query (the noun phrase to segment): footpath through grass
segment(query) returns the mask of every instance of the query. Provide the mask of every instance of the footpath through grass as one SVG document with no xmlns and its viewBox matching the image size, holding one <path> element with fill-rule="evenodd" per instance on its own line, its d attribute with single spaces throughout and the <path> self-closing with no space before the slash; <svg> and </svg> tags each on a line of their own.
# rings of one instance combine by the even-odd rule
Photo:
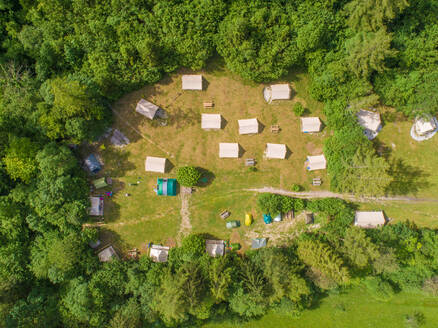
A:
<svg viewBox="0 0 438 328">
<path fill-rule="evenodd" d="M 416 311 L 423 313 L 425 317 L 425 325 L 420 327 L 429 328 L 434 328 L 438 327 L 438 298 L 426 296 L 421 293 L 408 293 L 404 292 L 397 294 L 390 300 L 386 302 L 376 301 L 361 287 L 356 287 L 343 294 L 333 294 L 321 299 L 312 309 L 307 310 L 297 319 L 287 316 L 281 315 L 274 313 L 270 313 L 261 318 L 252 320 L 245 322 L 229 320 L 229 319 L 214 323 L 210 323 L 201 327 L 206 328 L 266 328 L 270 327 L 283 328 L 385 328 L 397 328 L 406 327 L 405 322 L 406 315 L 412 314 Z"/>
</svg>

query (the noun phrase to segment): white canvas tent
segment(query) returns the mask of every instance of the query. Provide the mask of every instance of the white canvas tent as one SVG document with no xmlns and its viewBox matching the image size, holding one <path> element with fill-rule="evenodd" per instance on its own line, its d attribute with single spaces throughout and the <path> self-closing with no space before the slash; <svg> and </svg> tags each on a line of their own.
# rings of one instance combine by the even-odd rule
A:
<svg viewBox="0 0 438 328">
<path fill-rule="evenodd" d="M 166 158 L 154 157 L 148 156 L 146 157 L 145 166 L 145 170 L 149 172 L 165 173 L 166 165 Z"/>
<path fill-rule="evenodd" d="M 317 117 L 304 117 L 306 118 L 301 118 L 302 128 L 302 132 L 305 133 L 311 133 L 320 132 L 321 128 L 321 124 L 322 126 L 320 119 Z"/>
<path fill-rule="evenodd" d="M 376 137 L 382 126 L 381 125 L 381 120 L 380 115 L 379 113 L 365 110 L 361 110 L 355 115 L 357 115 L 358 123 L 364 128 L 364 132 L 368 139 L 372 140 Z"/>
<path fill-rule="evenodd" d="M 153 120 L 159 108 L 158 106 L 144 99 L 141 99 L 137 104 L 136 108 L 136 112 L 137 112 L 152 120 Z"/>
<path fill-rule="evenodd" d="M 119 258 L 113 247 L 110 245 L 102 250 L 98 253 L 98 257 L 101 262 L 107 262 L 115 258 Z"/>
<path fill-rule="evenodd" d="M 167 262 L 169 249 L 171 249 L 167 246 L 165 246 L 157 245 L 153 244 L 150 249 L 149 257 L 155 262 Z"/>
<path fill-rule="evenodd" d="M 89 215 L 94 216 L 103 216 L 103 207 L 104 203 L 103 199 L 100 198 L 102 197 L 95 197 L 91 196 L 90 199 L 91 206 L 89 210 Z"/>
<path fill-rule="evenodd" d="M 383 213 L 383 211 L 357 211 L 355 215 L 354 225 L 357 226 L 364 228 L 375 228 L 379 226 L 383 226 L 385 223 L 385 217 Z"/>
<path fill-rule="evenodd" d="M 214 257 L 223 256 L 225 251 L 225 245 L 223 240 L 206 240 L 206 251 L 210 256 Z"/>
<path fill-rule="evenodd" d="M 415 124 L 415 131 L 418 135 L 422 136 L 434 131 L 437 127 L 432 117 L 423 117 L 425 118 L 420 118 L 416 119 Z"/>
<path fill-rule="evenodd" d="M 220 114 L 207 114 L 203 113 L 201 117 L 201 128 L 207 130 L 215 129 L 216 130 L 221 129 L 222 122 L 222 118 Z"/>
<path fill-rule="evenodd" d="M 203 89 L 202 84 L 202 75 L 183 75 L 182 78 L 182 89 L 185 90 L 201 90 Z"/>
<path fill-rule="evenodd" d="M 326 160 L 324 155 L 322 154 L 323 155 L 311 156 L 307 156 L 306 165 L 307 163 L 307 170 L 311 171 L 315 170 L 319 170 L 326 169 Z"/>
<path fill-rule="evenodd" d="M 291 90 L 289 84 L 276 84 L 268 87 L 264 88 L 264 92 L 263 90 L 265 100 L 269 103 L 273 101 L 274 100 L 286 100 L 290 99 L 291 94 Z"/>
<path fill-rule="evenodd" d="M 266 146 L 265 154 L 267 158 L 280 159 L 285 159 L 287 150 L 286 147 L 286 145 L 282 144 L 277 144 L 267 143 Z"/>
<path fill-rule="evenodd" d="M 239 144 L 237 143 L 220 143 L 219 146 L 219 157 L 222 158 L 238 158 L 239 156 Z"/>
<path fill-rule="evenodd" d="M 259 124 L 257 119 L 255 118 L 251 119 L 246 119 L 238 120 L 239 130 L 239 134 L 255 134 L 259 133 Z"/>
</svg>

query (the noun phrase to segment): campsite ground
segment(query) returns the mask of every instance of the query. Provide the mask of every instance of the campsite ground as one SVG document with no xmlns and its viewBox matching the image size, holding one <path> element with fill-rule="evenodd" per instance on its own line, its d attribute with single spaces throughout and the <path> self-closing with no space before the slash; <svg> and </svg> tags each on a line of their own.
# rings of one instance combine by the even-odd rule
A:
<svg viewBox="0 0 438 328">
<path fill-rule="evenodd" d="M 300 184 L 307 190 L 329 190 L 329 182 L 325 171 L 306 172 L 304 162 L 307 155 L 316 155 L 322 152 L 323 140 L 332 132 L 326 127 L 317 136 L 300 133 L 300 119 L 293 114 L 292 106 L 298 100 L 307 108 L 306 116 L 319 116 L 323 121 L 322 104 L 312 99 L 308 93 L 308 79 L 306 73 L 292 73 L 281 82 L 290 82 L 293 88 L 292 100 L 266 105 L 262 95 L 263 85 L 246 82 L 226 70 L 220 61 L 214 61 L 202 74 L 206 82 L 206 91 L 181 91 L 181 74 L 190 73 L 182 70 L 167 77 L 158 83 L 128 94 L 112 105 L 116 113 L 114 127 L 123 132 L 132 142 L 124 148 L 114 148 L 108 140 L 104 140 L 105 149 L 98 150 L 104 161 L 104 174 L 113 177 L 113 197 L 105 199 L 105 224 L 102 229 L 104 241 L 114 243 L 121 251 L 134 246 L 144 251 L 148 242 L 154 242 L 173 246 L 181 237 L 181 197 L 159 197 L 154 192 L 157 177 L 175 177 L 176 167 L 184 165 L 195 165 L 203 170 L 203 179 L 189 199 L 189 214 L 192 231 L 230 240 L 248 246 L 251 238 L 267 234 L 278 241 L 293 228 L 286 222 L 265 227 L 255 203 L 256 194 L 242 190 L 267 186 L 290 190 L 292 184 Z M 375 142 L 381 153 L 393 160 L 399 173 L 393 187 L 394 193 L 433 198 L 438 182 L 438 155 L 429 149 L 436 149 L 438 145 L 438 136 L 422 143 L 413 142 L 409 134 L 411 123 L 389 110 L 383 114 L 384 127 Z M 395 221 L 410 219 L 421 225 L 437 227 L 438 202 L 418 203 L 413 204 L 397 202 L 385 203 L 377 202 L 358 205 L 364 209 L 384 209 L 387 215 Z M 141 98 L 145 98 L 165 109 L 170 117 L 164 127 L 159 121 L 150 121 L 135 112 L 136 104 Z M 173 168 L 164 175 L 144 172 L 144 163 L 146 156 L 167 157 Z M 226 121 L 224 129 L 217 131 L 205 131 L 200 128 L 201 113 L 220 113 Z M 243 221 L 246 212 L 253 213 L 255 224 L 230 231 L 225 228 L 225 223 L 218 215 L 225 208 L 231 212 L 230 219 Z M 264 127 L 260 134 L 251 136 L 238 134 L 237 119 L 257 117 Z M 218 154 L 218 142 L 238 142 L 245 152 L 240 159 L 219 159 Z M 262 157 L 267 142 L 286 144 L 290 152 L 286 160 L 267 160 Z M 244 164 L 244 158 L 255 158 L 257 162 L 257 172 L 250 172 Z M 311 186 L 312 177 L 321 177 L 324 184 L 320 187 Z M 269 127 L 273 124 L 279 124 L 282 131 L 278 134 L 272 134 Z M 202 102 L 212 100 L 215 105 L 213 109 L 203 109 Z"/>
</svg>

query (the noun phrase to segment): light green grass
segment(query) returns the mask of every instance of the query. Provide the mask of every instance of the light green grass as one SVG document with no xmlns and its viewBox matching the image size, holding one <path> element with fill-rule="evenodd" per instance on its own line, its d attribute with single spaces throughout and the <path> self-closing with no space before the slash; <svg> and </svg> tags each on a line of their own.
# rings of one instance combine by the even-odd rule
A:
<svg viewBox="0 0 438 328">
<path fill-rule="evenodd" d="M 405 327 L 405 316 L 419 310 L 425 315 L 426 323 L 423 327 L 428 328 L 437 327 L 438 319 L 438 298 L 434 297 L 428 297 L 420 293 L 401 293 L 394 296 L 394 298 L 387 302 L 383 302 L 377 301 L 370 297 L 368 293 L 358 286 L 344 294 L 338 295 L 331 295 L 323 299 L 312 309 L 304 311 L 301 317 L 297 319 L 273 313 L 268 314 L 261 318 L 252 320 L 245 322 L 234 322 L 227 320 L 216 323 L 210 323 L 203 326 L 203 328 L 266 328 L 270 327 L 283 328 L 366 328 L 372 327 L 387 328 L 398 328 Z"/>
</svg>

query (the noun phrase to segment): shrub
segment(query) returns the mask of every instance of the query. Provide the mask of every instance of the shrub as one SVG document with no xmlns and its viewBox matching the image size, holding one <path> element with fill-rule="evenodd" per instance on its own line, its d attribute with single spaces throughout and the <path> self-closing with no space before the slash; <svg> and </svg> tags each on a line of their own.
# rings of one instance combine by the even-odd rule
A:
<svg viewBox="0 0 438 328">
<path fill-rule="evenodd" d="M 294 104 L 293 110 L 296 116 L 302 116 L 304 114 L 305 110 L 305 109 L 302 105 L 302 104 L 298 102 Z"/>
<path fill-rule="evenodd" d="M 187 261 L 193 261 L 197 259 L 202 256 L 205 252 L 205 242 L 204 238 L 199 235 L 193 234 L 190 235 L 183 239 L 181 249 L 181 253 L 182 260 Z"/>
<path fill-rule="evenodd" d="M 405 326 L 409 328 L 416 328 L 424 325 L 425 323 L 425 317 L 423 313 L 418 311 L 416 311 L 411 314 L 407 314 L 405 317 Z"/>
<path fill-rule="evenodd" d="M 301 191 L 302 189 L 302 187 L 298 184 L 293 184 L 291 188 L 292 191 L 297 192 Z"/>
<path fill-rule="evenodd" d="M 258 196 L 257 203 L 258 206 L 261 211 L 275 215 L 279 213 L 281 211 L 282 207 L 282 196 L 280 195 L 267 193 L 263 193 Z"/>
<path fill-rule="evenodd" d="M 177 175 L 177 180 L 180 185 L 187 187 L 191 187 L 197 184 L 201 176 L 201 174 L 198 169 L 192 166 L 186 166 L 178 168 Z"/>
<path fill-rule="evenodd" d="M 423 291 L 429 294 L 434 296 L 438 296 L 438 276 L 435 276 L 425 280 L 423 284 Z"/>
<path fill-rule="evenodd" d="M 387 282 L 377 277 L 370 277 L 364 280 L 364 284 L 366 287 L 371 296 L 377 300 L 382 301 L 387 301 L 391 299 L 394 295 L 394 290 L 392 286 Z"/>
</svg>

